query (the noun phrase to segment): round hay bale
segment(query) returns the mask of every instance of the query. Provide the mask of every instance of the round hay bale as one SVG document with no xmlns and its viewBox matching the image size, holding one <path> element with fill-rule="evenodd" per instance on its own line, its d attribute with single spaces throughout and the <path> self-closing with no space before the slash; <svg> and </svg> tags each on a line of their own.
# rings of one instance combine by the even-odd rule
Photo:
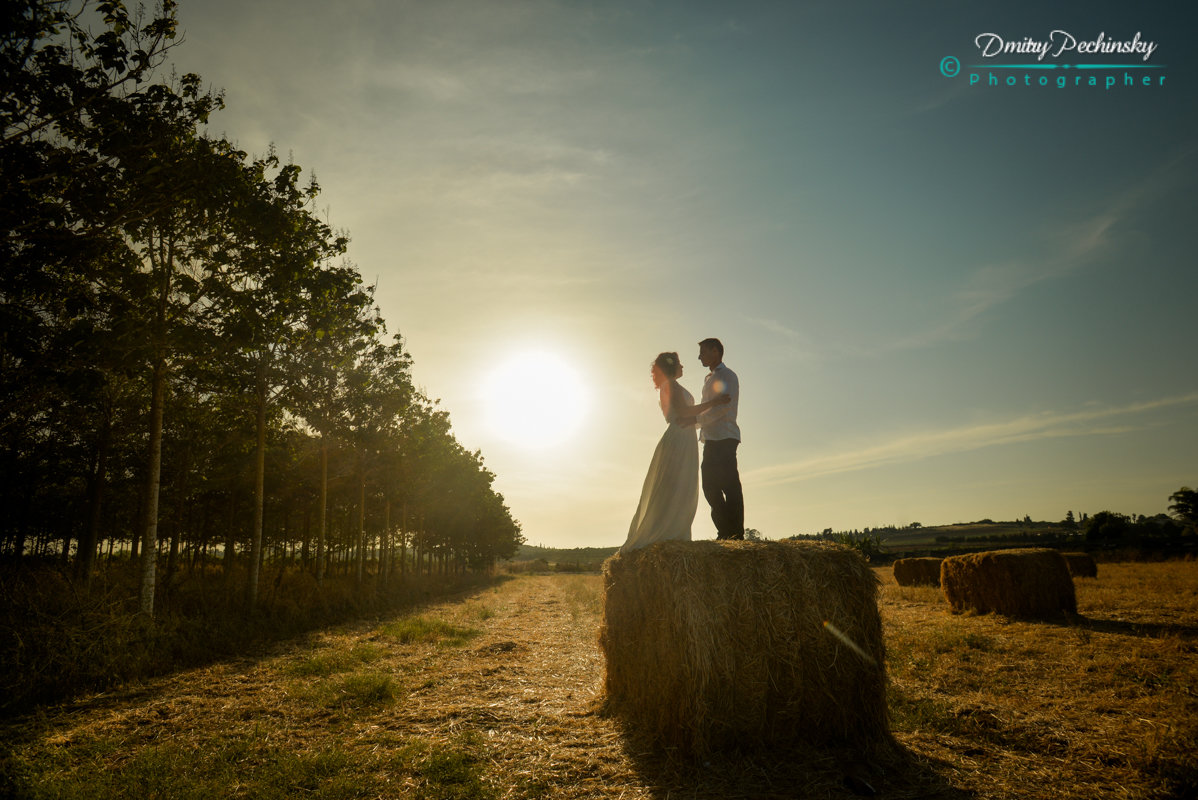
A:
<svg viewBox="0 0 1198 800">
<path fill-rule="evenodd" d="M 1054 549 L 1028 548 L 975 553 L 945 558 L 941 566 L 941 588 L 953 611 L 995 612 L 1014 617 L 1044 617 L 1058 615 L 1062 612 L 1076 613 L 1076 598 L 1073 583 L 1064 557 Z"/>
<path fill-rule="evenodd" d="M 1076 552 L 1062 553 L 1072 577 L 1083 577 L 1090 578 L 1097 577 L 1097 564 L 1089 553 Z"/>
<path fill-rule="evenodd" d="M 896 583 L 901 586 L 914 586 L 921 585 L 939 587 L 941 566 L 942 559 L 937 557 L 899 558 L 893 564 L 893 573 Z"/>
<path fill-rule="evenodd" d="M 861 555 L 843 546 L 808 542 L 670 541 L 608 559 L 604 565 L 604 605 L 600 641 L 605 658 L 605 706 L 665 748 L 694 757 L 726 748 L 775 746 L 801 742 L 832 745 L 845 744 L 868 749 L 890 741 L 886 712 L 884 653 L 876 576 Z"/>
</svg>

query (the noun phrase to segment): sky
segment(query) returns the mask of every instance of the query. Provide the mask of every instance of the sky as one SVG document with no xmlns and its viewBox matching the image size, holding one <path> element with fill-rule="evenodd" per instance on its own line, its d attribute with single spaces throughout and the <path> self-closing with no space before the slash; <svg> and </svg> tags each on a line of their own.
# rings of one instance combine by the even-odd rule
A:
<svg viewBox="0 0 1198 800">
<path fill-rule="evenodd" d="M 318 177 L 320 213 L 351 236 L 349 255 L 375 292 L 390 331 L 405 336 L 417 384 L 449 411 L 459 442 L 482 455 L 529 543 L 558 547 L 613 546 L 624 541 L 654 447 L 665 428 L 648 367 L 659 351 L 677 351 L 686 367 L 680 382 L 698 396 L 704 373 L 696 342 L 718 336 L 741 385 L 739 458 L 748 525 L 771 539 L 818 531 L 1024 518 L 1051 520 L 1104 510 L 1150 515 L 1166 511 L 1172 491 L 1198 484 L 1198 270 L 1198 62 L 1191 42 L 1198 11 L 1184 3 L 738 2 L 403 0 L 183 0 L 177 13 L 185 39 L 172 55 L 175 70 L 199 73 L 227 102 L 209 126 L 255 156 L 272 146 Z M 1014 46 L 1049 42 L 1048 52 L 983 53 L 984 33 Z M 701 497 L 693 538 L 715 537 Z M 1139 52 L 1100 52 L 1094 42 L 1136 42 Z"/>
</svg>

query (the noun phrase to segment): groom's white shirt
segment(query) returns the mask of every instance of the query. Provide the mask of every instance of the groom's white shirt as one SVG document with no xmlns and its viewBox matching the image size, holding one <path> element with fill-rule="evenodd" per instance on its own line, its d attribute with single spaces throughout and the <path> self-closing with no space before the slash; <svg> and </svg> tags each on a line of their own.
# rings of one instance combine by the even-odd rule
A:
<svg viewBox="0 0 1198 800">
<path fill-rule="evenodd" d="M 715 406 L 696 417 L 700 427 L 700 441 L 730 439 L 741 440 L 741 434 L 736 422 L 739 397 L 739 384 L 736 374 L 721 362 L 705 378 L 702 391 L 701 401 L 706 402 L 724 394 L 730 395 L 731 403 Z"/>
</svg>

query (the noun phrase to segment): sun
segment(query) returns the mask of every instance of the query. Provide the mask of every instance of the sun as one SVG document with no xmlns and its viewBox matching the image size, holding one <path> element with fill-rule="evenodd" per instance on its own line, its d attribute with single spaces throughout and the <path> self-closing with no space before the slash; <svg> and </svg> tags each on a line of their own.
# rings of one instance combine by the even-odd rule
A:
<svg viewBox="0 0 1198 800">
<path fill-rule="evenodd" d="M 566 442 L 579 430 L 588 408 L 588 397 L 578 371 L 565 358 L 546 351 L 528 350 L 515 353 L 501 360 L 484 382 L 484 400 L 489 431 L 511 444 L 530 449 L 544 449 Z"/>
</svg>

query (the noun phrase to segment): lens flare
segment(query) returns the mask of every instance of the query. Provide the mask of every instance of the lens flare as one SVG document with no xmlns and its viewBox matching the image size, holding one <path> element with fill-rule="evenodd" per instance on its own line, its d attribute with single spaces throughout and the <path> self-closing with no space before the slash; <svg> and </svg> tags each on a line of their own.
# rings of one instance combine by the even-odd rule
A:
<svg viewBox="0 0 1198 800">
<path fill-rule="evenodd" d="M 853 641 L 842 631 L 831 622 L 825 620 L 823 624 L 824 628 L 832 635 L 864 659 L 868 663 L 872 665 L 876 665 L 877 661 Z"/>
</svg>

